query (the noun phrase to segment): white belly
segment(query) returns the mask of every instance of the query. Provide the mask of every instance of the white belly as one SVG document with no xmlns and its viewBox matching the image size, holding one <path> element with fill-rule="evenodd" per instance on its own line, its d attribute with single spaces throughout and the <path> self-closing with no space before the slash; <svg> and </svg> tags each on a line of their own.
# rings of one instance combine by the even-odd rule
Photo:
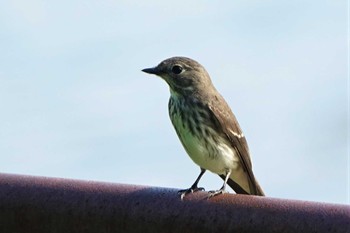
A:
<svg viewBox="0 0 350 233">
<path fill-rule="evenodd" d="M 224 139 L 220 139 L 216 142 L 210 137 L 199 134 L 197 134 L 202 136 L 199 138 L 193 135 L 188 128 L 183 125 L 181 120 L 179 116 L 172 119 L 173 124 L 184 147 L 186 151 L 190 157 L 196 164 L 205 169 L 217 174 L 226 174 L 228 170 L 232 171 L 237 169 L 239 165 L 239 158 L 231 147 L 227 146 Z M 210 146 L 207 144 L 216 145 L 214 146 Z M 211 132 L 213 130 L 208 128 Z"/>
</svg>

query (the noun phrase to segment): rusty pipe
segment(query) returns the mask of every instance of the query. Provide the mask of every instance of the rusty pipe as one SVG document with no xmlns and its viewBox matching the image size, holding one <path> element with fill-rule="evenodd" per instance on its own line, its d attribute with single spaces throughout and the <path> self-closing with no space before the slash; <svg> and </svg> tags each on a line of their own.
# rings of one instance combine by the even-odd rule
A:
<svg viewBox="0 0 350 233">
<path fill-rule="evenodd" d="M 122 232 L 126 233 L 133 232 L 184 232 L 257 232 L 262 233 L 287 232 L 350 232 L 350 206 L 343 205 L 281 199 L 253 196 L 229 194 L 220 195 L 207 201 L 207 192 L 200 192 L 189 195 L 181 202 L 176 189 L 85 181 L 6 174 L 0 173 L 0 232 L 8 233 L 17 232 L 34 233 L 79 232 Z"/>
</svg>

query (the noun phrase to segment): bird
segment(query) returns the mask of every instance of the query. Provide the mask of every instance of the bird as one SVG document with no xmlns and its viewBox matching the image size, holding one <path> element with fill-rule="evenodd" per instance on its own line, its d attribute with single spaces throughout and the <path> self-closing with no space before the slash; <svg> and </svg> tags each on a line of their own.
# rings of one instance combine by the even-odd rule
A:
<svg viewBox="0 0 350 233">
<path fill-rule="evenodd" d="M 209 198 L 226 193 L 226 185 L 230 186 L 237 194 L 242 194 L 262 196 L 265 195 L 254 175 L 247 141 L 235 116 L 223 97 L 215 88 L 208 73 L 202 65 L 193 59 L 186 57 L 176 56 L 164 60 L 154 67 L 142 69 L 143 72 L 161 77 L 168 84 L 170 91 L 170 96 L 168 104 L 168 110 L 170 119 L 175 130 L 185 150 L 194 163 L 200 167 L 200 174 L 190 188 L 180 190 L 178 193 L 182 199 L 188 194 L 199 191 L 204 191 L 204 188 L 198 186 L 199 181 L 207 170 L 219 175 L 224 181 L 222 187 L 217 190 L 209 191 Z"/>
</svg>

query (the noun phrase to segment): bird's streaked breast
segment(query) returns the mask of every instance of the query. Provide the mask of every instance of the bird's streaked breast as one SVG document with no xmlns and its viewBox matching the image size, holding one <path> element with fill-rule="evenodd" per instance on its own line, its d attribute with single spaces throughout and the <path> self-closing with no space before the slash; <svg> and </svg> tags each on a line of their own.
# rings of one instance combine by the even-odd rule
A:
<svg viewBox="0 0 350 233">
<path fill-rule="evenodd" d="M 197 103 L 195 99 L 186 99 L 180 96 L 172 95 L 169 101 L 169 115 L 173 125 L 179 138 L 187 153 L 194 162 L 203 168 L 218 174 L 225 174 L 227 169 L 235 169 L 239 160 L 232 149 L 222 137 L 219 136 L 211 126 L 209 114 L 205 112 L 205 108 L 201 107 L 201 104 Z"/>
</svg>

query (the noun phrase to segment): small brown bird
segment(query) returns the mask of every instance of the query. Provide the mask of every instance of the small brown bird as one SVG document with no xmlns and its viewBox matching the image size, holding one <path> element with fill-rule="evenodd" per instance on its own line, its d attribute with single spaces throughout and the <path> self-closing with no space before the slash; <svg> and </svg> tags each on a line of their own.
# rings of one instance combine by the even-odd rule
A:
<svg viewBox="0 0 350 233">
<path fill-rule="evenodd" d="M 264 196 L 263 192 L 254 176 L 248 147 L 246 139 L 235 117 L 230 108 L 224 99 L 215 88 L 212 83 L 209 75 L 202 65 L 192 59 L 184 57 L 173 57 L 162 61 L 157 67 L 144 69 L 142 71 L 159 76 L 167 82 L 170 88 L 170 98 L 168 106 L 170 119 L 183 146 L 190 157 L 201 169 L 199 176 L 190 188 L 179 191 L 182 199 L 186 194 L 205 189 L 198 187 L 198 183 L 205 171 L 208 170 L 219 175 L 224 181 L 223 185 L 219 190 L 211 191 L 209 197 L 224 193 L 227 183 L 237 194 L 247 194 Z"/>
</svg>

